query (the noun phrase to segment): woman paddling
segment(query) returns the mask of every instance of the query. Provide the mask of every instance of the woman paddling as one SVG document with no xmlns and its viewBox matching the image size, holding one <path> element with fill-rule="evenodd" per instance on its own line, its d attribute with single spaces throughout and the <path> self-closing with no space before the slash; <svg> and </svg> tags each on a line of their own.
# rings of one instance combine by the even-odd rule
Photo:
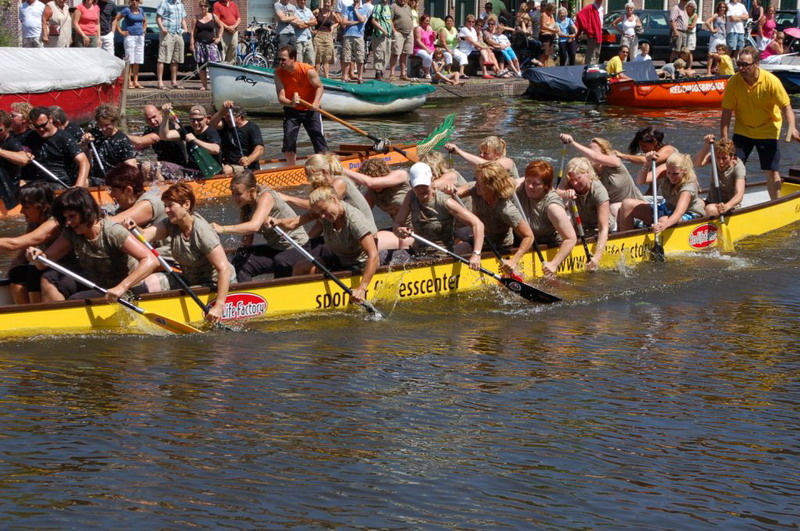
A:
<svg viewBox="0 0 800 531">
<path fill-rule="evenodd" d="M 594 171 L 602 184 L 607 190 L 610 202 L 610 212 L 616 219 L 623 200 L 630 198 L 644 200 L 644 198 L 627 169 L 615 152 L 612 146 L 607 140 L 600 138 L 592 138 L 588 147 L 575 141 L 570 134 L 561 134 L 560 138 L 562 142 L 573 147 L 582 155 L 591 161 Z M 567 187 L 567 181 L 562 181 L 559 187 L 560 191 Z"/>
<path fill-rule="evenodd" d="M 659 233 L 681 221 L 685 221 L 703 216 L 705 212 L 703 200 L 699 198 L 699 188 L 690 156 L 676 152 L 667 159 L 666 164 L 657 168 L 657 188 L 664 200 L 658 207 L 658 219 L 654 221 L 652 203 L 644 200 L 628 199 L 623 202 L 618 223 L 620 231 L 633 229 L 635 225 L 634 219 L 638 219 L 645 223 L 652 224 L 652 232 Z M 652 171 L 645 171 L 645 165 L 638 176 L 639 181 L 649 183 L 653 180 Z M 654 151 L 645 155 L 649 164 L 658 157 L 658 153 Z"/>
<path fill-rule="evenodd" d="M 471 196 L 473 213 L 483 222 L 485 238 L 500 252 L 508 252 L 514 243 L 514 233 L 521 240 L 514 256 L 503 263 L 503 269 L 510 274 L 514 273 L 519 261 L 532 246 L 534 239 L 534 235 L 528 222 L 514 203 L 513 198 L 516 187 L 516 182 L 499 162 L 493 161 L 479 165 L 476 169 L 476 182 L 456 190 L 458 195 Z"/>
<path fill-rule="evenodd" d="M 95 113 L 96 126 L 83 136 L 81 146 L 87 153 L 88 158 L 93 161 L 90 183 L 95 186 L 104 183 L 106 172 L 117 165 L 124 163 L 133 167 L 137 167 L 136 155 L 133 145 L 127 135 L 118 129 L 121 117 L 118 109 L 110 104 L 102 104 L 97 109 Z"/>
<path fill-rule="evenodd" d="M 80 265 L 78 273 L 100 286 L 108 289 L 105 299 L 113 303 L 129 290 L 138 293 L 159 290 L 158 276 L 150 277 L 146 286 L 143 281 L 158 268 L 158 261 L 145 246 L 121 225 L 104 218 L 99 206 L 87 188 L 78 187 L 67 190 L 56 199 L 53 206 L 53 214 L 61 228 L 61 234 L 47 249 L 47 254 L 37 247 L 29 247 L 25 257 L 38 268 L 43 270 L 47 267 L 35 259 L 41 254 L 53 261 L 58 261 L 74 251 Z M 86 289 L 72 278 L 50 269 L 41 276 L 42 301 L 49 302 L 97 297 L 101 295 L 98 291 Z"/>
<path fill-rule="evenodd" d="M 409 238 L 412 231 L 456 253 L 463 254 L 471 251 L 470 260 L 470 269 L 477 270 L 481 264 L 481 252 L 484 236 L 484 225 L 476 216 L 451 197 L 432 186 L 433 176 L 431 169 L 427 164 L 420 162 L 413 165 L 410 170 L 410 182 L 412 189 L 407 194 L 394 220 L 394 232 L 401 238 Z M 456 219 L 472 229 L 473 243 L 471 247 L 463 242 L 456 246 L 454 241 L 455 223 Z M 436 254 L 434 250 L 415 241 L 411 248 L 414 255 L 427 256 Z"/>
<path fill-rule="evenodd" d="M 645 156 L 636 154 L 641 153 L 645 154 L 654 151 L 658 154 L 657 164 L 663 164 L 669 156 L 676 151 L 672 145 L 664 143 L 664 133 L 651 126 L 641 128 L 637 131 L 629 146 L 629 153 L 623 153 L 615 150 L 614 154 L 621 159 L 639 165 L 645 165 L 647 162 Z"/>
<path fill-rule="evenodd" d="M 376 206 L 386 213 L 393 219 L 396 215 L 410 189 L 408 172 L 404 169 L 390 169 L 384 160 L 379 158 L 367 159 L 357 171 L 343 169 L 345 175 L 358 185 L 365 186 L 368 190 L 365 197 L 370 206 Z"/>
<path fill-rule="evenodd" d="M 475 155 L 465 151 L 460 148 L 453 142 L 445 144 L 445 149 L 462 157 L 474 167 L 476 167 L 487 162 L 494 161 L 498 162 L 506 171 L 508 171 L 513 179 L 519 179 L 519 173 L 516 165 L 512 159 L 506 155 L 506 142 L 498 136 L 491 135 L 482 140 L 479 146 L 479 155 Z"/>
<path fill-rule="evenodd" d="M 335 271 L 349 269 L 362 275 L 360 285 L 352 291 L 354 302 L 363 302 L 370 283 L 380 263 L 375 237 L 374 225 L 367 220 L 360 211 L 339 198 L 339 194 L 331 186 L 321 186 L 314 189 L 309 196 L 310 211 L 302 216 L 290 218 L 270 218 L 268 224 L 279 226 L 285 230 L 293 230 L 313 221 L 320 221 L 324 243 L 311 251 L 314 257 L 330 270 Z M 311 262 L 304 260 L 295 264 L 293 274 L 300 275 L 318 273 Z"/>
<path fill-rule="evenodd" d="M 242 236 L 241 245 L 232 258 L 238 281 L 246 282 L 261 274 L 273 273 L 275 279 L 291 276 L 294 259 L 291 245 L 283 239 L 265 223 L 270 218 L 287 218 L 295 216 L 294 212 L 278 193 L 268 187 L 258 185 L 255 175 L 247 169 L 235 175 L 230 183 L 231 197 L 240 210 L 240 223 L 232 225 L 210 224 L 218 234 L 234 234 Z M 303 247 L 307 245 L 310 237 L 302 226 L 291 231 L 290 236 Z M 266 243 L 253 246 L 254 235 L 258 233 L 262 235 Z"/>
<path fill-rule="evenodd" d="M 739 207 L 744 197 L 746 181 L 746 170 L 744 164 L 736 155 L 736 147 L 730 139 L 721 139 L 714 142 L 714 135 L 705 135 L 703 149 L 695 156 L 693 163 L 697 167 L 703 167 L 713 162 L 710 153 L 711 144 L 714 146 L 719 184 L 719 189 L 712 178 L 706 199 L 705 214 L 709 216 L 719 216 Z"/>
<path fill-rule="evenodd" d="M 190 285 L 216 286 L 216 302 L 206 315 L 207 320 L 218 323 L 222 317 L 230 284 L 235 281 L 234 268 L 229 262 L 217 234 L 208 222 L 194 211 L 195 197 L 191 187 L 187 183 L 179 182 L 171 187 L 162 194 L 167 219 L 141 231 L 148 241 L 161 240 L 168 237 L 171 239 L 170 248 L 173 259 L 180 265 L 184 279 Z M 175 279 L 169 276 L 169 289 L 177 289 L 181 287 Z M 129 219 L 125 223 L 128 228 L 134 227 L 135 223 Z"/>
<path fill-rule="evenodd" d="M 25 250 L 29 247 L 37 246 L 44 250 L 51 243 L 60 235 L 61 228 L 56 220 L 51 216 L 51 208 L 55 198 L 53 190 L 44 182 L 32 182 L 21 187 L 18 193 L 18 198 L 27 226 L 25 234 L 15 237 L 0 238 L 0 252 L 20 251 L 12 261 L 8 273 L 11 294 L 15 304 L 21 304 L 41 301 L 41 293 L 40 282 L 42 272 L 32 265 L 27 263 L 25 256 Z"/>
<path fill-rule="evenodd" d="M 586 269 L 590 271 L 597 270 L 606 246 L 611 225 L 615 218 L 610 213 L 610 206 L 609 193 L 600 181 L 590 160 L 584 157 L 577 157 L 570 160 L 567 165 L 567 179 L 568 185 L 565 191 L 565 198 L 575 202 L 580 217 L 582 228 L 588 236 L 596 235 L 596 243 L 594 252 L 591 259 L 586 263 Z M 575 219 L 576 226 L 579 221 Z"/>
<path fill-rule="evenodd" d="M 571 252 L 577 242 L 577 236 L 562 201 L 553 188 L 553 181 L 554 173 L 552 165 L 547 161 L 539 159 L 529 163 L 525 170 L 525 177 L 517 189 L 516 193 L 537 242 L 550 246 L 558 246 L 559 250 L 553 259 L 542 264 L 544 274 L 550 277 L 554 276 L 559 266 Z"/>
</svg>

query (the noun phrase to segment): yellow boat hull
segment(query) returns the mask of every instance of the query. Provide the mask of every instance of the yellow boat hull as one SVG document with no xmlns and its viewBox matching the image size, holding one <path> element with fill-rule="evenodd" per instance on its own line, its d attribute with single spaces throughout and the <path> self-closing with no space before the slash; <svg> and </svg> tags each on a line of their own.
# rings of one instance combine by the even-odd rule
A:
<svg viewBox="0 0 800 531">
<path fill-rule="evenodd" d="M 11 306 L 0 307 L 0 333 L 7 336 L 64 333 L 81 333 L 96 330 L 111 330 L 115 332 L 148 333 L 155 331 L 156 327 L 117 304 L 107 304 L 100 301 L 69 301 L 64 303 Z M 350 307 L 347 295 L 333 282 L 316 275 L 269 281 L 235 284 L 226 303 L 225 316 L 230 322 L 328 310 L 340 310 Z M 504 290 L 496 282 L 458 262 L 446 260 L 433 263 L 415 263 L 390 268 L 384 267 L 374 276 L 367 294 L 369 299 L 379 307 L 390 304 L 397 300 L 416 299 L 478 290 L 490 285 L 499 290 Z M 800 180 L 788 179 L 783 185 L 781 199 L 741 208 L 726 218 L 730 238 L 735 241 L 775 230 L 800 220 Z M 667 255 L 718 249 L 720 242 L 717 236 L 721 228 L 720 220 L 703 218 L 682 223 L 662 233 L 662 244 Z M 630 265 L 649 260 L 654 242 L 652 233 L 645 229 L 611 235 L 600 267 L 617 267 L 621 262 Z M 146 310 L 180 322 L 197 323 L 202 321 L 202 312 L 189 297 L 176 292 L 145 295 L 138 304 Z M 559 275 L 580 272 L 586 268 L 583 246 L 577 245 L 558 270 Z M 534 253 L 528 253 L 520 263 L 520 270 L 529 281 L 542 276 L 541 264 Z M 497 271 L 499 261 L 487 253 L 483 258 L 483 267 Z M 216 295 L 205 288 L 197 291 L 202 301 L 211 304 Z M 361 277 L 342 274 L 341 279 L 352 288 L 359 285 Z M 749 187 L 748 196 L 760 198 L 766 194 L 762 187 Z M 547 259 L 552 259 L 557 249 L 543 249 Z"/>
</svg>

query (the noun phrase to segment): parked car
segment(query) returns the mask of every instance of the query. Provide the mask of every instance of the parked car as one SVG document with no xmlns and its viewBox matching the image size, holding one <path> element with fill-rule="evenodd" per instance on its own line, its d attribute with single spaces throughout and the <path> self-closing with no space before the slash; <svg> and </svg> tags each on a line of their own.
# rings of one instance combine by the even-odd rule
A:
<svg viewBox="0 0 800 531">
<path fill-rule="evenodd" d="M 159 44 L 159 33 L 158 26 L 156 22 L 156 8 L 146 7 L 140 7 L 145 16 L 147 21 L 147 25 L 145 37 L 144 58 L 144 64 L 140 67 L 140 71 L 145 72 L 156 72 Z M 189 46 L 190 36 L 188 32 L 183 34 L 185 46 L 184 49 L 184 62 L 179 66 L 179 70 L 184 71 L 193 71 L 196 67 L 193 52 Z M 117 57 L 124 59 L 125 55 L 124 50 L 124 38 L 117 32 L 114 38 L 114 52 Z M 120 22 L 124 29 L 124 19 Z M 168 77 L 168 70 L 164 75 Z"/>
<path fill-rule="evenodd" d="M 671 49 L 670 43 L 671 39 L 668 11 L 660 10 L 644 9 L 633 11 L 641 20 L 644 30 L 638 37 L 639 43 L 646 42 L 650 44 L 650 55 L 654 61 L 669 61 Z M 622 35 L 612 27 L 612 22 L 617 18 L 624 15 L 625 11 L 615 11 L 605 15 L 603 30 L 603 42 L 601 50 L 601 61 L 605 62 L 618 53 Z M 693 54 L 695 62 L 707 59 L 708 45 L 711 33 L 701 27 L 702 22 L 698 18 L 697 45 Z M 631 58 L 635 52 L 631 50 Z"/>
<path fill-rule="evenodd" d="M 783 31 L 786 28 L 790 27 L 794 28 L 798 27 L 798 23 L 797 18 L 798 10 L 777 10 L 775 16 L 777 28 L 779 31 Z"/>
</svg>

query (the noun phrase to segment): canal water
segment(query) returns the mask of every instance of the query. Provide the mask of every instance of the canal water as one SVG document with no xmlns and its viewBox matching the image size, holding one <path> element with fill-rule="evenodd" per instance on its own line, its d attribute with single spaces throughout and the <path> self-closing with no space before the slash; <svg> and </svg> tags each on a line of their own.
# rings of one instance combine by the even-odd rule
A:
<svg viewBox="0 0 800 531">
<path fill-rule="evenodd" d="M 405 302 L 383 301 L 389 319 L 373 323 L 356 310 L 251 323 L 242 333 L 211 332 L 199 337 L 89 335 L 0 340 L 0 524 L 5 528 L 482 528 L 628 529 L 765 528 L 800 527 L 800 420 L 798 225 L 738 243 L 735 255 L 685 254 L 665 262 L 567 277 L 545 287 L 566 301 L 552 306 L 535 306 L 497 287 L 476 293 Z M 408 117 L 358 122 L 363 128 L 398 141 L 417 139 L 450 112 L 458 113 L 456 142 L 472 151 L 485 134 L 502 134 L 519 166 L 536 157 L 559 157 L 558 132 L 572 132 L 580 142 L 601 135 L 622 148 L 638 127 L 655 124 L 680 150 L 695 153 L 704 134 L 718 131 L 718 112 L 665 110 L 643 113 L 570 104 L 548 104 L 493 98 L 426 107 Z M 271 155 L 278 151 L 280 136 L 278 120 L 260 120 Z M 226 200 L 206 205 L 207 218 L 236 219 Z M 784 166 L 800 163 L 799 147 L 783 145 Z M 329 135 L 344 142 L 357 140 L 341 127 L 330 126 Z M 20 231 L 19 221 L 0 225 L 2 236 Z M 755 160 L 749 174 L 760 177 Z"/>
</svg>

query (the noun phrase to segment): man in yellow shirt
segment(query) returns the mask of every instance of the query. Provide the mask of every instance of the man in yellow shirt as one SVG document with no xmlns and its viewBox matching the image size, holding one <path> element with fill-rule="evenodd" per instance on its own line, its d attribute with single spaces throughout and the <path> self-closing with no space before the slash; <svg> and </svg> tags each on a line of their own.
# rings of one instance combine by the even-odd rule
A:
<svg viewBox="0 0 800 531">
<path fill-rule="evenodd" d="M 779 197 L 781 180 L 779 171 L 780 163 L 779 141 L 783 118 L 787 123 L 786 141 L 800 140 L 795 123 L 795 116 L 792 110 L 789 97 L 780 81 L 771 73 L 759 68 L 759 51 L 752 47 L 745 47 L 740 53 L 737 62 L 738 72 L 729 79 L 723 98 L 720 126 L 722 139 L 727 139 L 732 115 L 737 114 L 734 126 L 733 142 L 736 147 L 736 157 L 746 162 L 754 146 L 758 152 L 761 168 L 766 171 L 768 191 L 771 199 Z"/>
<path fill-rule="evenodd" d="M 606 65 L 606 70 L 610 77 L 619 80 L 630 80 L 630 78 L 623 73 L 623 65 L 628 58 L 629 52 L 629 45 L 621 45 L 619 49 L 618 55 L 610 59 Z"/>
</svg>

